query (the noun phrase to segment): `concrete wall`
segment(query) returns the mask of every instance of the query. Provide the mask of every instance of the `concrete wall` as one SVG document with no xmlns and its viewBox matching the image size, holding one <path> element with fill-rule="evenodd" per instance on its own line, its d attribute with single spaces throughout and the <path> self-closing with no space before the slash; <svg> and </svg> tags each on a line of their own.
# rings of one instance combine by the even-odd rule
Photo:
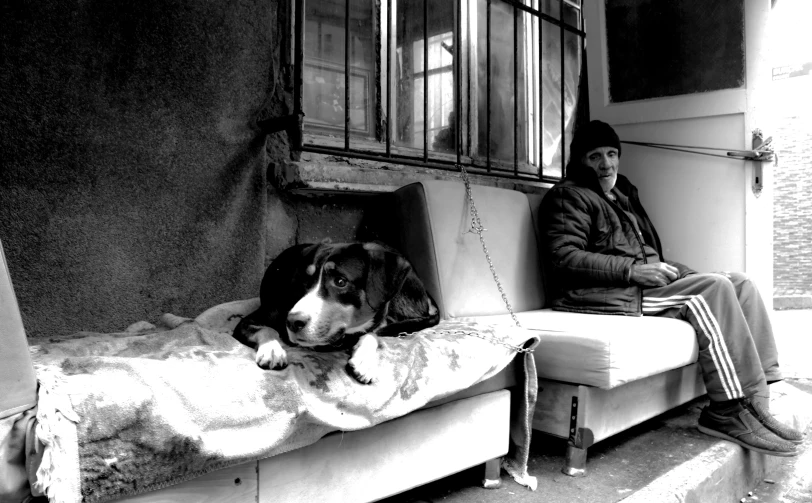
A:
<svg viewBox="0 0 812 503">
<path fill-rule="evenodd" d="M 0 232 L 28 335 L 38 337 L 81 331 L 117 331 L 140 319 L 152 320 L 165 311 L 189 317 L 216 303 L 256 295 L 265 263 L 292 243 L 331 237 L 336 241 L 354 238 L 369 199 L 306 199 L 277 194 L 268 184 L 266 170 L 271 161 L 289 155 L 284 132 L 265 137 L 251 125 L 258 113 L 272 116 L 290 113 L 290 85 L 280 70 L 280 2 L 159 0 L 46 0 L 7 3 L 0 18 Z"/>
</svg>

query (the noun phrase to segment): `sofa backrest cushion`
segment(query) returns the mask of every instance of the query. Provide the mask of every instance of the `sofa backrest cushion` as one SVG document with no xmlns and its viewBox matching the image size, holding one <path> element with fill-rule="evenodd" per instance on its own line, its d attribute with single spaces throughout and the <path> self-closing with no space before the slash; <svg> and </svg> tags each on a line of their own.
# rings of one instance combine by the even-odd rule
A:
<svg viewBox="0 0 812 503">
<path fill-rule="evenodd" d="M 463 182 L 443 181 L 424 181 L 405 186 L 395 192 L 394 216 L 396 223 L 396 246 L 405 254 L 439 306 L 442 318 L 499 314 L 508 313 L 492 275 L 478 235 L 473 229 L 471 210 Z M 544 306 L 544 288 L 535 228 L 528 199 L 524 193 L 507 189 L 479 186 L 472 186 L 474 200 L 482 225 L 486 230 L 483 235 L 494 267 L 507 298 L 515 312 L 539 309 Z"/>
</svg>

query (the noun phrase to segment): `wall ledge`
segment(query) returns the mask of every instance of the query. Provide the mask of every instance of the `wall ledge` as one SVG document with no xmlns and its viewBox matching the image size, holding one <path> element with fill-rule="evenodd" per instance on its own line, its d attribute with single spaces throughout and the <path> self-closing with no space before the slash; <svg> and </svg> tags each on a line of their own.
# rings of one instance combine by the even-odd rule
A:
<svg viewBox="0 0 812 503">
<path fill-rule="evenodd" d="M 460 173 L 433 168 L 418 167 L 332 155 L 328 155 L 303 152 L 299 161 L 286 160 L 274 164 L 270 174 L 274 185 L 278 188 L 292 193 L 313 196 L 332 194 L 379 194 L 391 192 L 404 185 L 423 180 L 462 180 Z M 505 188 L 527 193 L 542 193 L 553 185 L 548 182 L 541 182 L 501 178 L 486 175 L 468 174 L 472 184 Z"/>
<path fill-rule="evenodd" d="M 805 309 L 812 309 L 812 295 L 785 295 L 779 296 L 777 295 L 773 297 L 773 309 L 778 310 Z"/>
</svg>

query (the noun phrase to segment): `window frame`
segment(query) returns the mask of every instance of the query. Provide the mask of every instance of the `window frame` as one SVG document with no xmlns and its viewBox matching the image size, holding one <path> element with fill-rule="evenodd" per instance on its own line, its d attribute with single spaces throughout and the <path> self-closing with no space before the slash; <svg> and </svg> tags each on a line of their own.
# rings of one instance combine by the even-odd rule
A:
<svg viewBox="0 0 812 503">
<path fill-rule="evenodd" d="M 334 156 L 339 156 L 456 172 L 462 164 L 473 174 L 536 182 L 554 183 L 566 176 L 566 153 L 567 137 L 565 99 L 566 74 L 565 37 L 568 32 L 579 37 L 580 53 L 578 57 L 581 71 L 575 87 L 582 88 L 586 70 L 585 51 L 586 35 L 584 27 L 583 4 L 582 0 L 551 0 L 558 5 L 560 19 L 541 11 L 541 0 L 487 0 L 487 57 L 490 62 L 490 4 L 497 1 L 512 6 L 514 15 L 514 62 L 518 60 L 520 38 L 515 27 L 524 13 L 537 16 L 538 28 L 538 61 L 530 70 L 539 76 L 535 85 L 541 114 L 542 92 L 542 45 L 543 27 L 548 23 L 559 28 L 560 70 L 561 74 L 559 99 L 560 107 L 561 157 L 560 176 L 544 175 L 542 129 L 534 132 L 538 158 L 537 173 L 520 172 L 516 119 L 519 100 L 514 100 L 514 156 L 512 164 L 490 158 L 489 145 L 485 159 L 466 153 L 475 151 L 477 141 L 471 131 L 470 122 L 477 120 L 478 105 L 470 100 L 477 90 L 470 91 L 470 69 L 477 65 L 477 37 L 468 33 L 469 26 L 463 26 L 462 20 L 467 19 L 477 0 L 454 0 L 454 46 L 460 48 L 460 54 L 453 62 L 456 137 L 454 154 L 427 149 L 425 132 L 423 149 L 393 144 L 392 106 L 395 99 L 391 74 L 397 55 L 397 36 L 388 36 L 397 30 L 392 14 L 394 0 L 380 0 L 374 4 L 374 41 L 376 52 L 372 77 L 376 83 L 370 96 L 371 106 L 367 112 L 374 138 L 364 139 L 353 136 L 349 126 L 349 92 L 345 92 L 345 125 L 342 129 L 340 138 L 311 124 L 306 130 L 303 119 L 299 121 L 298 132 L 291 145 L 292 150 Z M 304 0 L 291 0 L 293 5 L 294 114 L 304 118 Z M 579 11 L 578 28 L 564 20 L 565 3 L 574 7 Z M 574 127 L 579 114 L 579 108 L 588 103 L 584 88 L 580 89 L 571 119 Z M 350 0 L 344 0 L 345 48 L 349 41 Z M 428 79 L 424 79 L 424 118 L 428 104 Z M 425 26 L 429 0 L 424 1 L 424 40 L 429 39 Z M 350 72 L 344 71 L 345 90 L 349 89 Z M 344 58 L 345 69 L 350 67 L 349 52 L 345 49 Z M 514 64 L 514 91 L 519 84 L 516 75 L 518 64 Z M 538 4 L 539 9 L 531 8 L 523 2 Z M 534 129 L 537 121 L 531 121 L 529 128 Z M 485 92 L 489 95 L 491 87 L 488 82 Z M 429 44 L 423 43 L 424 51 L 428 51 Z M 542 127 L 543 116 L 537 124 Z M 429 64 L 424 52 L 424 63 Z M 488 69 L 487 75 L 489 82 L 491 73 Z M 387 51 L 385 46 L 388 40 L 390 44 Z M 464 134 L 469 140 L 462 142 Z"/>
</svg>

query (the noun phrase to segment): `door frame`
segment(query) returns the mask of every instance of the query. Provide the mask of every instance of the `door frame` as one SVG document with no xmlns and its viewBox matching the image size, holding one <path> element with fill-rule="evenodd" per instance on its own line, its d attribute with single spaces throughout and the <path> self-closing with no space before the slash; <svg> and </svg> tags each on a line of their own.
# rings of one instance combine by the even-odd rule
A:
<svg viewBox="0 0 812 503">
<path fill-rule="evenodd" d="M 609 103 L 608 58 L 606 47 L 605 0 L 584 1 L 585 30 L 587 35 L 587 67 L 589 78 L 590 118 L 617 125 L 739 114 L 743 115 L 744 126 L 740 145 L 720 145 L 719 148 L 739 148 L 744 150 L 752 148 L 752 131 L 761 127 L 765 138 L 770 135 L 765 95 L 769 90 L 771 72 L 767 51 L 767 37 L 772 0 L 744 0 L 745 32 L 745 83 L 742 88 L 621 103 Z M 773 282 L 773 191 L 772 164 L 742 161 L 745 174 L 742 190 L 746 191 L 745 202 L 744 242 L 745 270 L 759 286 L 768 307 L 772 308 Z M 762 190 L 757 195 L 753 189 L 753 182 L 759 166 L 761 170 Z"/>
</svg>

